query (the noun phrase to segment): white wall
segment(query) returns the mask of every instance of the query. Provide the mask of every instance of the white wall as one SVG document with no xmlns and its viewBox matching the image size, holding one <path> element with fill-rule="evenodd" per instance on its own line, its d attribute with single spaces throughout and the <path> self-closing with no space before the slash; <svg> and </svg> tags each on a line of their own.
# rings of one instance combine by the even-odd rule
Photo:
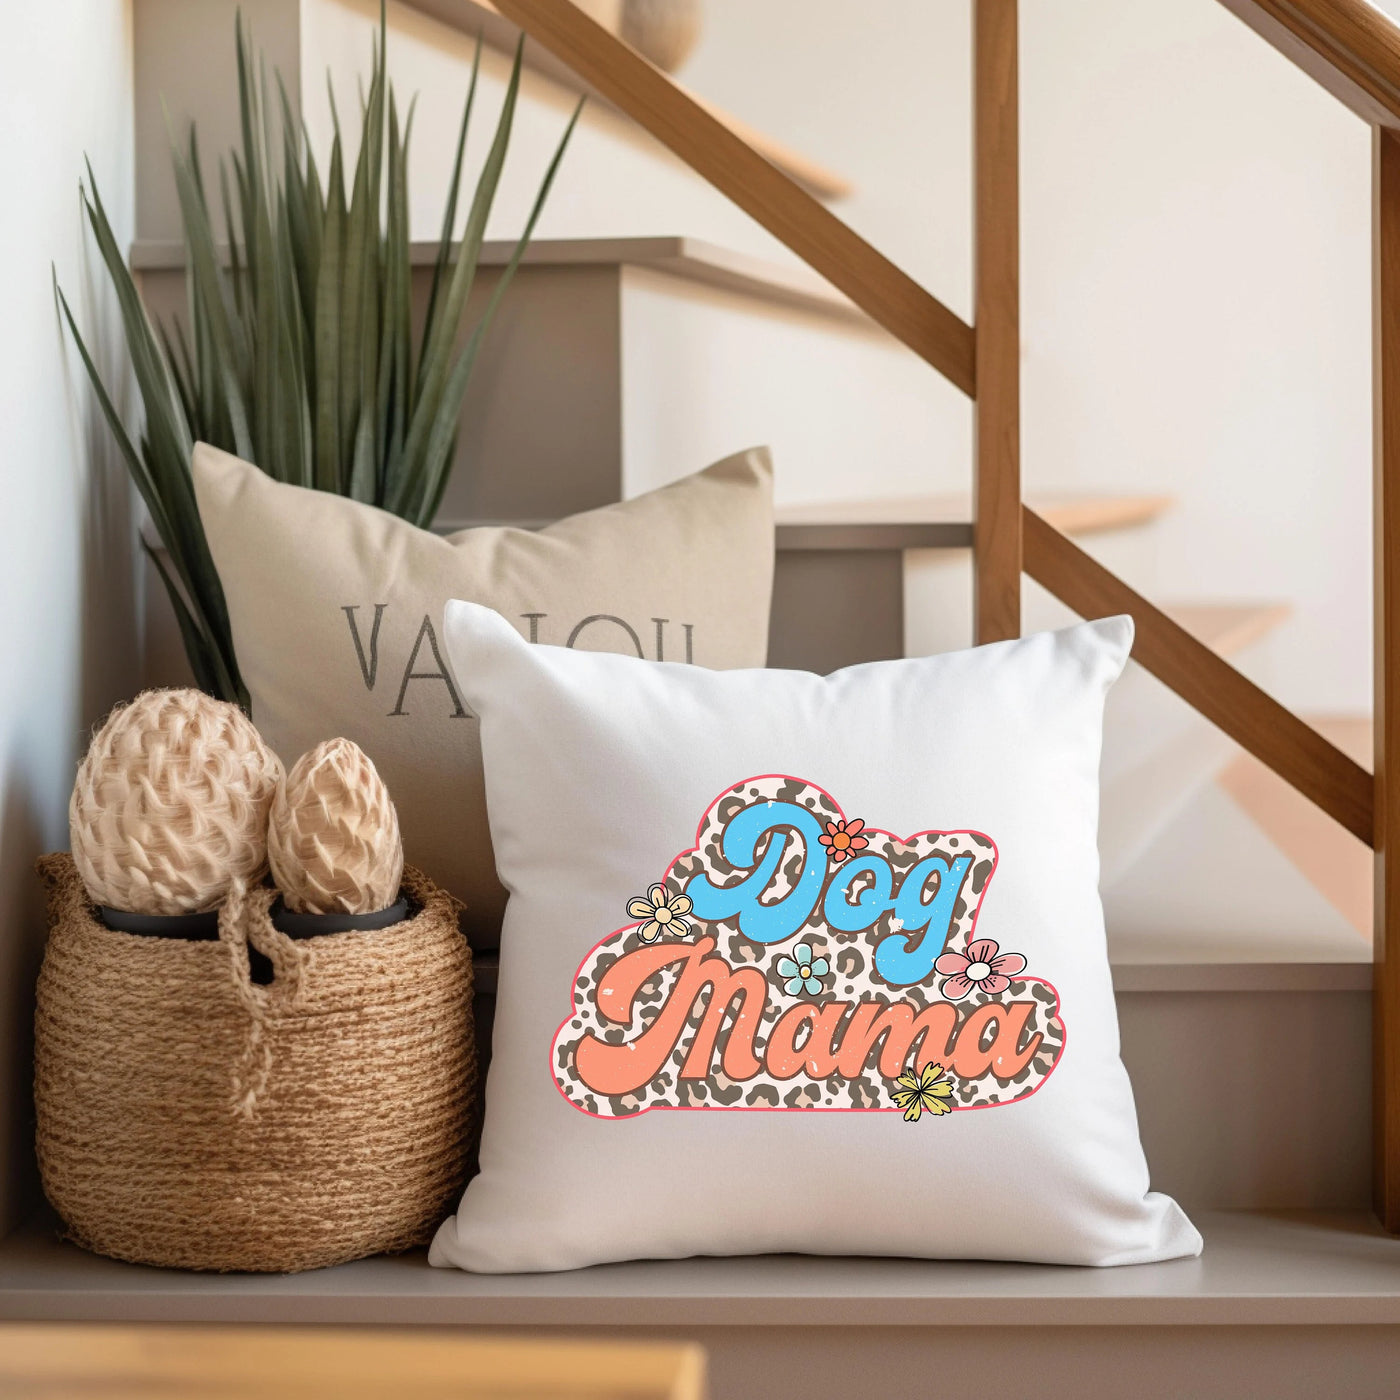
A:
<svg viewBox="0 0 1400 1400">
<path fill-rule="evenodd" d="M 47 0 L 7 15 L 0 64 L 0 315 L 0 474 L 0 599 L 0 999 L 0 1233 L 17 1207 L 13 1188 L 30 1154 L 27 1038 L 43 923 L 32 862 L 41 852 L 67 846 L 66 805 L 79 746 L 88 725 L 135 682 L 137 655 L 132 598 L 133 568 L 128 490 L 56 317 L 50 263 L 105 366 L 116 363 L 113 310 L 84 247 L 77 189 L 85 155 L 90 158 L 120 238 L 129 238 L 132 225 L 131 57 L 129 0 Z"/>
</svg>

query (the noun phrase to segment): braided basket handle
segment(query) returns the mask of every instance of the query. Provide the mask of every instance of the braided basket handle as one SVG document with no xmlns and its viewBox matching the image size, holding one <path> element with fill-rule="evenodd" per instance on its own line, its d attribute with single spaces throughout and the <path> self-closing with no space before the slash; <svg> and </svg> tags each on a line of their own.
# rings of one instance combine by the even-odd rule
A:
<svg viewBox="0 0 1400 1400">
<path fill-rule="evenodd" d="M 273 1073 L 273 1046 L 266 1022 L 271 1013 L 295 1008 L 300 1000 L 308 956 L 295 942 L 274 927 L 269 914 L 278 892 L 260 885 L 250 889 L 237 880 L 219 913 L 219 938 L 228 953 L 228 968 L 234 991 L 248 1013 L 242 1049 L 230 1072 L 230 1110 L 234 1115 L 250 1120 L 255 1119 Z M 273 965 L 273 983 L 265 986 L 252 982 L 249 952 L 250 945 L 266 956 Z"/>
<path fill-rule="evenodd" d="M 300 998 L 307 960 L 305 951 L 272 924 L 270 911 L 278 896 L 277 890 L 261 885 L 250 888 L 236 880 L 219 913 L 219 938 L 229 952 L 229 970 L 236 992 L 255 1015 L 261 1015 L 276 1005 L 283 1009 L 296 1005 Z M 250 946 L 268 958 L 273 968 L 273 982 L 265 986 L 252 982 L 249 952 Z"/>
</svg>

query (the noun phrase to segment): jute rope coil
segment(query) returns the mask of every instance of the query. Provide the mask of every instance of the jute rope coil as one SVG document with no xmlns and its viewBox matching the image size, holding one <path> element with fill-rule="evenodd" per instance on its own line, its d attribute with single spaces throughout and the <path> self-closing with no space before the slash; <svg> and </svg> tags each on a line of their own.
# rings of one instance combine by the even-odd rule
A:
<svg viewBox="0 0 1400 1400">
<path fill-rule="evenodd" d="M 50 932 L 38 986 L 34 1064 L 38 1157 L 45 1191 L 73 1239 L 96 1252 L 151 1265 L 221 1271 L 297 1271 L 425 1243 L 464 1184 L 477 1071 L 472 1019 L 472 965 L 453 899 L 411 868 L 403 872 L 411 917 L 386 929 L 293 941 L 273 928 L 268 913 L 275 891 L 239 888 L 222 908 L 217 942 L 115 933 L 97 919 L 71 858 L 55 854 L 39 863 L 49 893 Z M 261 986 L 249 976 L 249 945 L 271 960 L 272 980 Z"/>
<path fill-rule="evenodd" d="M 384 909 L 396 899 L 403 865 L 402 846 L 396 810 L 385 785 L 369 757 L 350 739 L 336 738 L 317 745 L 298 760 L 277 789 L 268 824 L 268 852 L 273 879 L 292 911 L 322 914 L 335 912 L 368 913 Z"/>
<path fill-rule="evenodd" d="M 79 768 L 69 808 L 72 854 L 93 901 L 115 908 L 148 914 L 171 915 L 215 909 L 235 880 L 253 884 L 265 873 L 267 817 L 283 767 L 244 714 L 234 705 L 193 690 L 151 690 L 113 711 L 97 732 Z"/>
</svg>

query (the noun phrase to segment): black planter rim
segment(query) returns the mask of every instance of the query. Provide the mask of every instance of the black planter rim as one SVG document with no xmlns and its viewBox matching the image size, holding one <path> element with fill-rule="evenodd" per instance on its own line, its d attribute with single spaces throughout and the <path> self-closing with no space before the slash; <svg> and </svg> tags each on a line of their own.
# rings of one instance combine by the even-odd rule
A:
<svg viewBox="0 0 1400 1400">
<path fill-rule="evenodd" d="M 299 913 L 287 910 L 280 895 L 270 911 L 273 926 L 288 937 L 300 939 L 357 931 L 376 931 L 404 921 L 412 913 L 408 898 L 402 894 L 397 901 L 381 910 L 358 914 L 339 912 L 324 914 Z M 171 915 L 158 915 L 121 910 L 100 904 L 98 911 L 101 922 L 114 931 L 140 936 L 173 938 L 195 941 L 212 941 L 218 938 L 219 910 Z"/>
<path fill-rule="evenodd" d="M 218 910 L 172 915 L 158 915 L 116 909 L 100 904 L 98 911 L 101 922 L 114 931 L 140 936 L 161 937 L 200 941 L 210 941 L 218 938 Z"/>
<path fill-rule="evenodd" d="M 408 899 L 402 895 L 394 903 L 383 909 L 366 913 L 335 912 L 324 914 L 299 913 L 288 910 L 280 896 L 271 909 L 271 918 L 274 928 L 294 939 L 314 937 L 347 932 L 380 930 L 404 921 L 410 914 Z"/>
</svg>

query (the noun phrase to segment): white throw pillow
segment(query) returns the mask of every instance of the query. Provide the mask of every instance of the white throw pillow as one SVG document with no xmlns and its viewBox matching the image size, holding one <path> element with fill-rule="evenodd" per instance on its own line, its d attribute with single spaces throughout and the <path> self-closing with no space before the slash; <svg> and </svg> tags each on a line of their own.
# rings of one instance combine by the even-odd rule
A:
<svg viewBox="0 0 1400 1400">
<path fill-rule="evenodd" d="M 1097 882 L 1098 765 L 1104 695 L 1128 658 L 1133 624 L 1122 617 L 954 654 L 857 666 L 829 676 L 762 670 L 720 672 L 528 645 L 506 619 L 476 605 L 452 602 L 444 622 L 448 653 L 481 725 L 490 830 L 508 896 L 479 1174 L 431 1247 L 430 1262 L 488 1272 L 562 1269 L 627 1258 L 777 1252 L 991 1258 L 1102 1265 L 1151 1261 L 1199 1252 L 1200 1236 L 1173 1200 L 1150 1191 L 1118 1031 Z"/>
</svg>

